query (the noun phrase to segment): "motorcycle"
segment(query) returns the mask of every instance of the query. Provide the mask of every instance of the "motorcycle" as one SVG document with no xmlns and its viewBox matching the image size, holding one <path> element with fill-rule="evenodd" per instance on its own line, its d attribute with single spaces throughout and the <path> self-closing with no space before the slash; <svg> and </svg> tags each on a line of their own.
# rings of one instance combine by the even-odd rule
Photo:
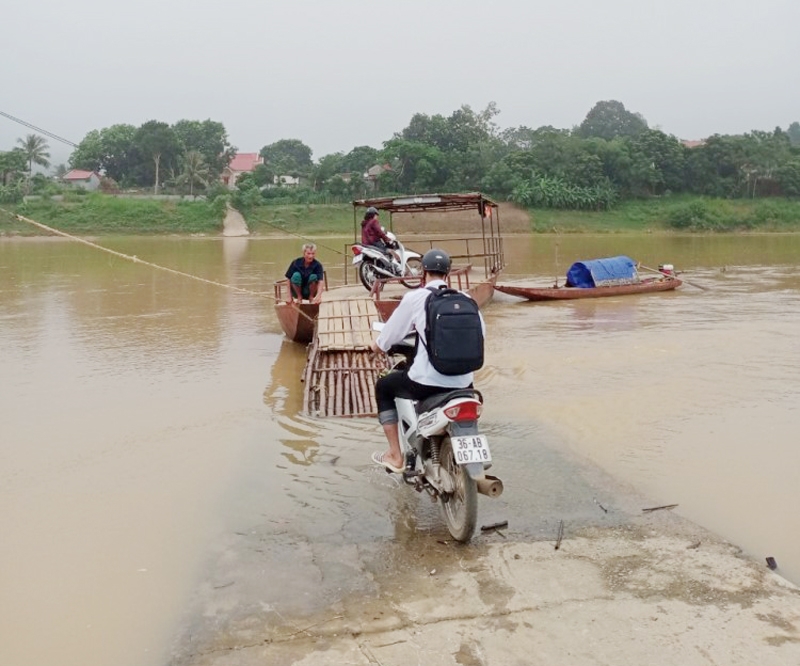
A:
<svg viewBox="0 0 800 666">
<path fill-rule="evenodd" d="M 438 503 L 449 532 L 455 540 L 465 543 L 472 538 L 477 523 L 477 497 L 479 493 L 494 498 L 503 494 L 503 484 L 501 480 L 485 473 L 492 465 L 492 456 L 487 437 L 479 433 L 478 420 L 482 412 L 483 398 L 480 392 L 472 388 L 462 389 L 446 389 L 422 401 L 398 397 L 395 401 L 399 418 L 399 437 L 404 460 L 403 480 L 418 492 L 427 492 L 433 501 Z M 388 355 L 402 357 L 389 371 L 400 371 L 413 362 L 416 335 L 412 334 L 389 350 Z M 372 327 L 379 332 L 384 324 L 375 323 Z"/>
<path fill-rule="evenodd" d="M 368 291 L 372 291 L 378 280 L 388 278 L 409 278 L 400 280 L 401 284 L 409 289 L 418 287 L 423 273 L 420 254 L 406 249 L 396 238 L 392 232 L 386 233 L 392 242 L 390 248 L 394 251 L 388 254 L 373 246 L 358 244 L 351 245 L 354 256 L 352 263 L 357 267 L 360 279 L 363 285 Z"/>
</svg>

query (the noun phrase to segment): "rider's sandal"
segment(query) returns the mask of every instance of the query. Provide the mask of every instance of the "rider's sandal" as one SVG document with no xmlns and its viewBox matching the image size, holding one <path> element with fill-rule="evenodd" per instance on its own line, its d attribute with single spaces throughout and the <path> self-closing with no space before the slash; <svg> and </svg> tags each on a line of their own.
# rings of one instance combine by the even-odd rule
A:
<svg viewBox="0 0 800 666">
<path fill-rule="evenodd" d="M 401 473 L 404 471 L 404 467 L 397 467 L 389 462 L 384 460 L 384 453 L 378 452 L 377 451 L 372 454 L 371 458 L 373 462 L 384 467 L 388 472 Z"/>
</svg>

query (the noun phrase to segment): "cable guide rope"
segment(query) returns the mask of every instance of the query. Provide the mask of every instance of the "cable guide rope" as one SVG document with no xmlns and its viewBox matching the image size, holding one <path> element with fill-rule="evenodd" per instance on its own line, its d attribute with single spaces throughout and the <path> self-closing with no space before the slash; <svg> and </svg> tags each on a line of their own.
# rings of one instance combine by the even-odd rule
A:
<svg viewBox="0 0 800 666">
<path fill-rule="evenodd" d="M 268 299 L 277 302 L 276 298 L 271 294 L 247 289 L 197 276 L 141 259 L 134 255 L 130 255 L 116 251 L 80 237 L 67 233 L 0 207 L 0 211 L 20 221 L 30 224 L 48 232 L 108 253 L 122 259 L 180 276 L 215 286 Z M 298 313 L 313 322 L 311 317 L 298 308 Z"/>
</svg>

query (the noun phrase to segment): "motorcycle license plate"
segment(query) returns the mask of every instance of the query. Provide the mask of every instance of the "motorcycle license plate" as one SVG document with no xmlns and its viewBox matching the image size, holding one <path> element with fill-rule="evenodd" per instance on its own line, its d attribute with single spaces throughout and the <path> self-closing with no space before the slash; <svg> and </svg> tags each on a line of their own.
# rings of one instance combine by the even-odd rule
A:
<svg viewBox="0 0 800 666">
<path fill-rule="evenodd" d="M 354 257 L 352 262 L 354 265 L 360 263 L 363 259 L 362 255 L 359 254 Z"/>
<path fill-rule="evenodd" d="M 453 449 L 456 461 L 459 465 L 478 462 L 491 462 L 491 454 L 486 436 L 480 435 L 471 435 L 469 436 L 459 436 L 452 438 Z"/>
</svg>

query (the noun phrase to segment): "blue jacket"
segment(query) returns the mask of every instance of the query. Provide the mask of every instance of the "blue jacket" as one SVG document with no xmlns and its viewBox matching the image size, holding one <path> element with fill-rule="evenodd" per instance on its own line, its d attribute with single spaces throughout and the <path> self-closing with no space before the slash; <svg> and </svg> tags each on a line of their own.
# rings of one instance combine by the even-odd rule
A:
<svg viewBox="0 0 800 666">
<path fill-rule="evenodd" d="M 303 285 L 308 283 L 309 278 L 312 274 L 316 275 L 318 281 L 323 282 L 323 267 L 321 263 L 315 259 L 308 265 L 306 265 L 303 257 L 299 257 L 291 263 L 285 274 L 286 279 L 290 279 L 294 273 L 299 272 L 302 280 Z"/>
</svg>

